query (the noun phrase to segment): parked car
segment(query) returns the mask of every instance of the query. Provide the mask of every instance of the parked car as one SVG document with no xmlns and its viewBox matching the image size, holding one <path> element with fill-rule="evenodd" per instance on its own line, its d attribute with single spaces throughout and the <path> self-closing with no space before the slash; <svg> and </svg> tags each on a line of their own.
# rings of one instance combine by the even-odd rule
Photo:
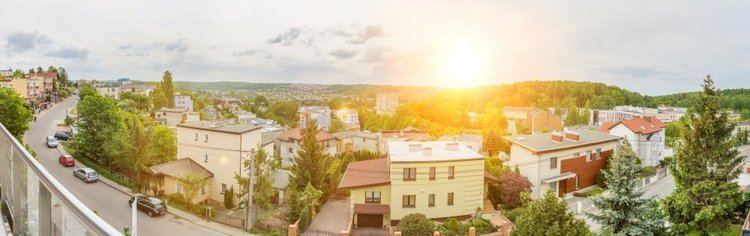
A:
<svg viewBox="0 0 750 236">
<path fill-rule="evenodd" d="M 50 148 L 57 148 L 58 144 L 59 144 L 58 141 L 52 136 L 48 136 L 46 140 L 46 145 Z"/>
<path fill-rule="evenodd" d="M 62 155 L 58 158 L 59 163 L 66 167 L 74 166 L 75 165 L 75 161 L 72 156 L 65 154 L 67 155 Z"/>
<path fill-rule="evenodd" d="M 165 215 L 167 211 L 167 207 L 159 198 L 149 197 L 141 194 L 137 194 L 129 199 L 128 206 L 132 207 L 133 202 L 137 200 L 137 209 L 146 213 L 152 217 L 156 215 Z"/>
<path fill-rule="evenodd" d="M 54 134 L 54 138 L 61 141 L 69 141 L 71 139 L 69 135 L 63 132 L 57 132 Z"/>
<path fill-rule="evenodd" d="M 82 180 L 86 183 L 98 181 L 98 174 L 93 169 L 89 168 L 76 168 L 73 173 L 76 177 L 81 179 Z"/>
</svg>

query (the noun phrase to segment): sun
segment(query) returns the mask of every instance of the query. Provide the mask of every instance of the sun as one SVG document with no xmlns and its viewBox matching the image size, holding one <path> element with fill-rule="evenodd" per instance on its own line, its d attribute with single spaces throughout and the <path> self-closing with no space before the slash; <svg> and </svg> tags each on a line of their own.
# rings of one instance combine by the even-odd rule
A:
<svg viewBox="0 0 750 236">
<path fill-rule="evenodd" d="M 480 85 L 482 81 L 484 63 L 482 54 L 477 49 L 462 45 L 450 48 L 446 50 L 443 56 L 443 63 L 442 67 L 446 85 L 452 87 L 471 87 Z"/>
</svg>

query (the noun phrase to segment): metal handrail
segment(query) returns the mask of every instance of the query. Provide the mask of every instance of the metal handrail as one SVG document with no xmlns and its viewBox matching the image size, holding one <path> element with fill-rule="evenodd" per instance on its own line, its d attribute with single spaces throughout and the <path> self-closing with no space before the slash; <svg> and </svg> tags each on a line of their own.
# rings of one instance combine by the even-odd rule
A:
<svg viewBox="0 0 750 236">
<path fill-rule="evenodd" d="M 40 181 L 53 195 L 57 197 L 62 204 L 69 209 L 72 214 L 83 224 L 94 233 L 98 235 L 123 235 L 117 230 L 93 212 L 71 193 L 38 162 L 30 154 L 12 134 L 0 123 L 1 134 L 12 141 L 12 147 L 16 152 L 20 154 L 21 160 L 26 163 L 29 168 L 38 176 Z"/>
</svg>

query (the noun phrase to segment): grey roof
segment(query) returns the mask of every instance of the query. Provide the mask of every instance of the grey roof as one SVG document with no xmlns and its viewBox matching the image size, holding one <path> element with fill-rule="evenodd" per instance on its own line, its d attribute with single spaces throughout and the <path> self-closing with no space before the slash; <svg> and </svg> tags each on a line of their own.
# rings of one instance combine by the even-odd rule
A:
<svg viewBox="0 0 750 236">
<path fill-rule="evenodd" d="M 261 135 L 261 145 L 265 145 L 273 142 L 286 130 L 280 130 L 276 131 L 270 131 L 262 132 Z"/>
<path fill-rule="evenodd" d="M 372 139 L 378 139 L 378 138 L 380 134 L 360 131 L 345 131 L 341 132 L 331 134 L 339 138 L 343 138 L 354 137 Z"/>
<path fill-rule="evenodd" d="M 460 135 L 445 135 L 439 138 L 438 141 L 453 141 L 455 137 L 457 141 L 475 142 L 482 143 L 484 138 L 480 135 L 470 134 L 462 134 Z"/>
<path fill-rule="evenodd" d="M 261 127 L 253 125 L 238 124 L 234 124 L 230 125 L 229 124 L 225 124 L 218 126 L 214 126 L 215 122 L 189 122 L 177 124 L 177 127 L 183 127 L 197 129 L 212 131 L 237 134 L 242 134 L 262 128 Z"/>
<path fill-rule="evenodd" d="M 588 130 L 575 130 L 580 136 L 580 141 L 572 141 L 564 138 L 562 142 L 556 142 L 551 139 L 551 134 L 519 135 L 503 137 L 507 140 L 511 142 L 515 145 L 518 145 L 534 152 L 539 152 L 554 151 L 560 149 L 564 149 L 591 145 L 603 142 L 620 140 L 620 137 L 596 131 Z M 560 133 L 564 136 L 566 134 Z"/>
<path fill-rule="evenodd" d="M 271 175 L 273 179 L 273 182 L 272 187 L 276 189 L 284 189 L 288 186 L 291 173 L 290 171 L 281 169 L 276 169 Z"/>
</svg>

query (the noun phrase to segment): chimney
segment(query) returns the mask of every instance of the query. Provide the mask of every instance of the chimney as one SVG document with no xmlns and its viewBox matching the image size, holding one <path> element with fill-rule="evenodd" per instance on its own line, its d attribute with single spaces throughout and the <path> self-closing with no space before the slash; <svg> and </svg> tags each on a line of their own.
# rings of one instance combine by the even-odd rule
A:
<svg viewBox="0 0 750 236">
<path fill-rule="evenodd" d="M 577 142 L 580 141 L 580 134 L 576 132 L 568 131 L 565 134 L 565 138 L 569 140 Z"/>
<path fill-rule="evenodd" d="M 446 146 L 447 150 L 458 150 L 459 148 L 459 143 L 455 142 L 451 142 L 453 143 L 446 143 Z"/>
<path fill-rule="evenodd" d="M 432 148 L 428 147 L 424 147 L 422 150 L 424 156 L 431 156 L 432 152 Z"/>
<path fill-rule="evenodd" d="M 644 120 L 648 122 L 651 122 L 652 117 L 650 116 L 646 116 L 648 117 L 644 117 Z"/>
<path fill-rule="evenodd" d="M 420 143 L 411 143 L 413 144 L 409 144 L 409 150 L 410 152 L 414 152 L 418 151 L 422 149 L 422 144 Z"/>
<path fill-rule="evenodd" d="M 557 133 L 552 133 L 551 136 L 551 140 L 555 142 L 559 142 L 557 143 L 563 142 L 563 136 L 561 134 Z"/>
</svg>

